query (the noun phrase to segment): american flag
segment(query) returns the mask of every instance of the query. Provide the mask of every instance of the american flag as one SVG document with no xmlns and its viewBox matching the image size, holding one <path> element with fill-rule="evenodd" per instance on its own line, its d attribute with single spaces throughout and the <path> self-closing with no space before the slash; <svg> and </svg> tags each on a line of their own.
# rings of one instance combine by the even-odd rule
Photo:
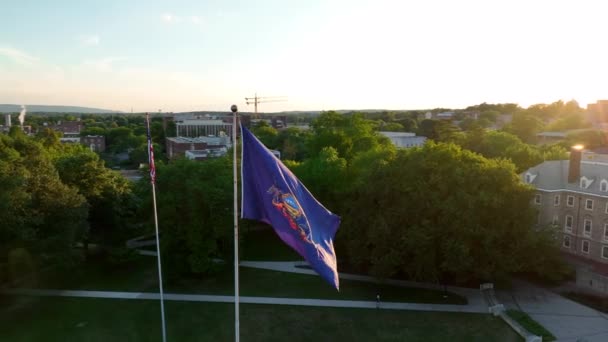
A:
<svg viewBox="0 0 608 342">
<path fill-rule="evenodd" d="M 149 161 L 149 166 L 151 183 L 153 184 L 155 183 L 156 173 L 154 159 L 154 155 L 153 146 L 151 138 L 150 123 L 150 118 L 149 113 L 146 114 L 147 132 L 148 153 Z"/>
</svg>

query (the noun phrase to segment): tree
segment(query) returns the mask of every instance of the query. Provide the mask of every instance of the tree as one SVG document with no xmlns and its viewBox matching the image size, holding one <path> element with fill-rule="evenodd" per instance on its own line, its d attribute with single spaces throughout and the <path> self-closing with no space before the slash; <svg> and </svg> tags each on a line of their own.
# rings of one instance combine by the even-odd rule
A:
<svg viewBox="0 0 608 342">
<path fill-rule="evenodd" d="M 398 121 L 403 127 L 403 131 L 410 132 L 414 132 L 418 129 L 418 125 L 416 119 L 414 118 L 407 117 Z"/>
<path fill-rule="evenodd" d="M 340 157 L 336 149 L 332 147 L 325 147 L 317 156 L 307 159 L 301 163 L 296 163 L 288 164 L 291 169 L 308 188 L 316 198 L 332 211 L 338 210 L 343 202 L 342 197 L 346 192 L 348 186 L 347 173 L 347 163 L 346 159 Z"/>
<path fill-rule="evenodd" d="M 400 123 L 392 122 L 391 123 L 385 124 L 382 128 L 383 131 L 400 132 L 404 130 L 404 127 Z"/>
<path fill-rule="evenodd" d="M 348 161 L 352 159 L 357 153 L 372 149 L 376 146 L 390 144 L 390 141 L 376 132 L 373 121 L 364 119 L 363 115 L 355 113 L 347 116 L 332 111 L 323 113 L 311 123 L 312 133 L 308 142 L 308 149 L 311 156 L 317 156 L 325 147 L 332 147 L 337 151 L 339 156 L 344 158 Z"/>
<path fill-rule="evenodd" d="M 488 110 L 481 112 L 479 116 L 479 119 L 485 119 L 493 123 L 495 123 L 501 113 L 499 111 L 495 110 Z"/>
<path fill-rule="evenodd" d="M 458 133 L 458 128 L 447 122 L 446 121 L 430 119 L 426 119 L 420 122 L 418 134 L 424 136 L 437 142 L 454 142 L 459 141 L 463 137 Z"/>
<path fill-rule="evenodd" d="M 232 225 L 232 161 L 230 157 L 224 157 L 201 162 L 179 159 L 167 165 L 157 164 L 157 188 L 158 218 L 162 236 L 162 254 L 166 256 L 163 260 L 169 277 L 174 277 L 180 274 L 203 274 L 212 272 L 218 268 L 218 264 L 213 261 L 214 257 L 230 261 L 233 250 L 232 243 L 232 231 L 226 228 Z M 150 231 L 153 227 L 151 209 L 152 203 L 149 181 L 142 180 L 138 186 L 138 191 L 144 200 L 138 215 L 149 222 Z"/>
<path fill-rule="evenodd" d="M 36 136 L 42 143 L 45 147 L 49 148 L 53 148 L 55 149 L 60 148 L 61 143 L 60 139 L 63 134 L 61 132 L 57 132 L 49 128 L 44 128 L 44 129 L 38 132 Z"/>
<path fill-rule="evenodd" d="M 73 247 L 87 229 L 87 204 L 85 198 L 79 194 L 76 189 L 65 184 L 61 180 L 47 152 L 41 144 L 33 139 L 17 134 L 14 138 L 0 135 L 0 260 L 6 257 L 8 252 L 16 248 L 23 248 L 33 255 L 36 265 L 70 266 L 78 259 Z"/>
<path fill-rule="evenodd" d="M 277 148 L 282 152 L 282 159 L 294 160 L 298 161 L 303 159 L 307 156 L 306 145 L 307 141 L 310 139 L 310 131 L 298 129 L 299 128 L 289 127 L 289 128 L 281 130 L 276 138 Z"/>
<path fill-rule="evenodd" d="M 517 136 L 506 132 L 494 131 L 485 132 L 481 127 L 468 133 L 461 146 L 475 152 L 479 153 L 487 158 L 504 158 L 509 160 L 515 164 L 518 172 L 522 172 L 530 167 L 538 164 L 543 161 L 543 155 L 537 147 L 523 143 Z"/>
<path fill-rule="evenodd" d="M 506 129 L 504 130 L 515 135 L 523 141 L 527 143 L 534 143 L 536 140 L 536 135 L 544 126 L 543 122 L 539 118 L 533 114 L 528 110 L 514 113 L 511 124 L 504 128 Z"/>
<path fill-rule="evenodd" d="M 252 128 L 252 133 L 267 147 L 271 149 L 277 149 L 277 139 L 278 133 L 276 129 L 268 125 L 266 122 L 262 121 L 260 124 Z"/>
<path fill-rule="evenodd" d="M 534 245 L 545 243 L 553 247 L 543 249 L 543 253 L 559 253 L 557 247 L 546 242 L 547 237 L 531 233 L 536 212 L 529 205 L 533 193 L 532 189 L 520 181 L 513 164 L 504 160 L 490 160 L 450 144 L 437 144 L 430 142 L 423 147 L 399 151 L 395 159 L 389 161 L 386 167 L 379 168 L 369 177 L 358 200 L 350 204 L 343 216 L 344 222 L 338 238 L 347 240 L 347 256 L 356 266 L 369 269 L 378 276 L 387 277 L 403 274 L 415 279 L 435 281 L 450 278 L 458 281 L 502 279 L 512 273 L 531 270 L 538 271 L 551 266 L 556 259 L 539 264 Z"/>
<path fill-rule="evenodd" d="M 80 134 L 81 136 L 96 135 L 106 136 L 107 135 L 107 131 L 106 129 L 102 127 L 92 126 L 85 126 L 87 127 L 83 129 Z"/>
<path fill-rule="evenodd" d="M 126 235 L 124 231 L 128 226 L 129 216 L 133 216 L 134 206 L 134 200 L 129 182 L 117 173 L 105 167 L 104 162 L 97 154 L 80 145 L 71 145 L 56 156 L 54 162 L 62 182 L 78 190 L 78 193 L 86 198 L 89 209 L 89 223 L 90 229 L 88 237 L 107 246 L 119 241 Z"/>
</svg>

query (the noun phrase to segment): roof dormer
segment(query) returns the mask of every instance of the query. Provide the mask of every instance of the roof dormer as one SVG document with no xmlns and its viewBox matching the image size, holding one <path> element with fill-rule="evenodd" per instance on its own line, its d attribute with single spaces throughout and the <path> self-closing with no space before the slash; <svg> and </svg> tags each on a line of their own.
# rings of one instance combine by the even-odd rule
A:
<svg viewBox="0 0 608 342">
<path fill-rule="evenodd" d="M 600 183 L 600 191 L 603 192 L 608 192 L 608 180 L 604 179 L 602 179 Z"/>
<path fill-rule="evenodd" d="M 584 176 L 583 175 L 580 179 L 580 183 L 579 184 L 580 188 L 585 189 L 586 189 L 593 183 L 594 179 L 592 178 L 588 178 Z"/>
<path fill-rule="evenodd" d="M 537 174 L 532 174 L 531 172 L 527 172 L 525 175 L 525 182 L 529 184 L 533 182 L 537 176 Z"/>
</svg>

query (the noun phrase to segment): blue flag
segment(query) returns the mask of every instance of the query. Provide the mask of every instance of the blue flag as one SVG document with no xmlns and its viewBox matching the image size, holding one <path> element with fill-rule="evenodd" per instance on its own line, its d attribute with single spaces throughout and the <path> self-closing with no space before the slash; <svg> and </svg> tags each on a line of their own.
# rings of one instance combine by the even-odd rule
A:
<svg viewBox="0 0 608 342">
<path fill-rule="evenodd" d="M 246 218 L 261 221 L 271 225 L 282 240 L 301 255 L 322 278 L 339 290 L 339 284 L 336 256 L 333 245 L 333 239 L 340 223 L 340 218 L 322 206 L 284 164 L 272 154 L 247 128 L 241 127 L 242 145 L 242 218 Z"/>
</svg>

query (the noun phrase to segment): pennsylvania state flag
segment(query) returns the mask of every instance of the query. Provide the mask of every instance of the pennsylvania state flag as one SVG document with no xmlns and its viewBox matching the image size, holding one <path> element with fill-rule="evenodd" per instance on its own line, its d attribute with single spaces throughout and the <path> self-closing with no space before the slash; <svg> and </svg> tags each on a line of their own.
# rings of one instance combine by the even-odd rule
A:
<svg viewBox="0 0 608 342">
<path fill-rule="evenodd" d="M 261 221 L 271 225 L 282 240 L 301 255 L 319 275 L 339 290 L 339 283 L 336 257 L 333 245 L 333 239 L 340 223 L 340 218 L 322 206 L 284 164 L 278 159 L 245 127 L 241 127 L 242 145 L 241 171 L 242 175 L 242 218 L 246 218 Z"/>
</svg>

